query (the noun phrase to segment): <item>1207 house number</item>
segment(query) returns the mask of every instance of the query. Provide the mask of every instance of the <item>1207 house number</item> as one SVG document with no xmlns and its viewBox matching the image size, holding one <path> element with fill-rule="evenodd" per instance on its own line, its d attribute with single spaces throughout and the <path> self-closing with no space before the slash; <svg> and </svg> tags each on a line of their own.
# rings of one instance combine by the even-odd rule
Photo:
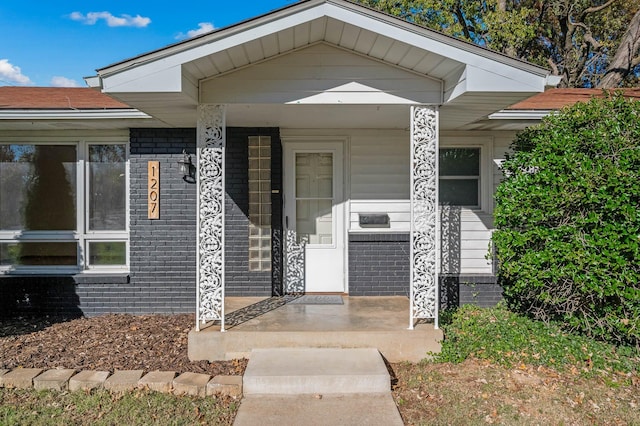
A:
<svg viewBox="0 0 640 426">
<path fill-rule="evenodd" d="M 149 161 L 148 164 L 148 219 L 159 219 L 160 205 L 160 178 L 159 161 Z"/>
</svg>

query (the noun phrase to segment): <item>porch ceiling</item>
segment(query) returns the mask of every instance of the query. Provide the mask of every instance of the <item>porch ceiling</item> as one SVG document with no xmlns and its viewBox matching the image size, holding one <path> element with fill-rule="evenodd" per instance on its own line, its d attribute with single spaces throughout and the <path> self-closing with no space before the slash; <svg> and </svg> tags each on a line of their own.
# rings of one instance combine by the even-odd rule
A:
<svg viewBox="0 0 640 426">
<path fill-rule="evenodd" d="M 97 77 L 86 80 L 91 86 L 99 87 L 106 93 L 170 125 L 177 126 L 194 126 L 197 120 L 196 107 L 201 100 L 203 84 L 319 43 L 323 43 L 423 78 L 427 81 L 441 81 L 441 91 L 438 104 L 444 105 L 441 126 L 445 128 L 462 128 L 531 95 L 544 90 L 548 74 L 546 70 L 452 38 L 344 0 L 306 0 L 263 16 L 98 70 Z M 270 113 L 262 112 L 261 116 L 271 115 L 268 121 L 271 125 L 288 126 L 290 119 L 283 114 L 292 110 L 288 106 L 262 99 L 255 102 L 251 110 L 260 113 L 260 103 L 269 104 Z M 393 113 L 407 110 L 406 105 L 420 102 L 399 100 L 397 109 L 372 100 L 371 104 Z M 233 110 L 247 110 L 246 99 L 236 106 L 227 96 L 224 103 L 230 106 L 229 120 L 233 120 Z M 316 110 L 326 115 L 332 115 L 325 99 L 319 96 Z M 455 115 L 449 121 L 446 112 L 450 105 Z M 247 117 L 248 121 L 257 122 L 257 118 Z M 355 75 L 352 83 L 361 83 Z M 294 127 L 303 127 L 297 121 Z M 361 101 L 357 108 L 364 109 Z M 236 125 L 253 125 L 240 122 Z M 304 109 L 304 114 L 314 109 Z"/>
</svg>

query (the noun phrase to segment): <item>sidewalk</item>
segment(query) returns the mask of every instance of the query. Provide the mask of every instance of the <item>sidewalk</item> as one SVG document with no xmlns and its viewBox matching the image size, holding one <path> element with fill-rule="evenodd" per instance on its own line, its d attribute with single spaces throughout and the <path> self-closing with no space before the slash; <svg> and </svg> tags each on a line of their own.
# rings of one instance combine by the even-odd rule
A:
<svg viewBox="0 0 640 426">
<path fill-rule="evenodd" d="M 239 426 L 268 425 L 280 426 L 291 425 L 404 425 L 391 394 L 390 376 L 380 353 L 372 348 L 347 349 L 329 348 L 289 348 L 285 349 L 259 349 L 252 351 L 243 381 L 244 394 L 234 425 Z"/>
</svg>

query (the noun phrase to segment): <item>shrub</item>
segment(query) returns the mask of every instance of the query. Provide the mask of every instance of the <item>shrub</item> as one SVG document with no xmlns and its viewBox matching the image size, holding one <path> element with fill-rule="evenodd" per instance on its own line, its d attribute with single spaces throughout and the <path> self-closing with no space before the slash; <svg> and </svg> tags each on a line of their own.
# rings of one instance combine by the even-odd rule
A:
<svg viewBox="0 0 640 426">
<path fill-rule="evenodd" d="M 576 105 L 544 119 L 542 123 L 518 134 L 512 146 L 512 153 L 503 164 L 505 178 L 497 190 L 495 216 L 496 229 L 493 238 L 499 262 L 498 279 L 510 308 L 529 314 L 538 319 L 559 321 L 590 336 L 618 343 L 640 345 L 640 102 L 629 100 L 618 93 Z"/>
</svg>

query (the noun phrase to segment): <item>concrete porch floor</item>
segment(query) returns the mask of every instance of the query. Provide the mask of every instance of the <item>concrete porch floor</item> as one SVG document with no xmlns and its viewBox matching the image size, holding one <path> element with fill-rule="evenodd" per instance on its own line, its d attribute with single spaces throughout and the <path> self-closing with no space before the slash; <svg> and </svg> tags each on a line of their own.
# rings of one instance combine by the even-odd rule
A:
<svg viewBox="0 0 640 426">
<path fill-rule="evenodd" d="M 418 323 L 413 330 L 409 330 L 409 301 L 407 297 L 356 297 L 342 296 L 343 304 L 319 305 L 285 303 L 281 300 L 249 297 L 225 297 L 225 316 L 228 320 L 225 332 L 220 332 L 220 325 L 209 325 L 198 331 L 193 330 L 189 333 L 188 350 L 190 360 L 226 360 L 243 357 L 249 358 L 252 349 L 263 348 L 307 347 L 342 348 L 377 348 L 389 362 L 409 361 L 417 362 L 426 357 L 428 352 L 439 352 L 443 331 L 434 329 L 433 323 Z"/>
</svg>

